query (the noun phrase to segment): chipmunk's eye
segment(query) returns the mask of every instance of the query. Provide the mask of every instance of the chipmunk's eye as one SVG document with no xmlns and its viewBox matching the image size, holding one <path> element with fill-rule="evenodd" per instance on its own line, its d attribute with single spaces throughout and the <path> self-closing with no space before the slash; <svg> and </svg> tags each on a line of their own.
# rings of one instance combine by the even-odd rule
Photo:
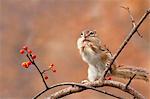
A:
<svg viewBox="0 0 150 99">
<path fill-rule="evenodd" d="M 92 30 L 90 33 L 90 36 L 95 36 L 95 34 Z"/>
<path fill-rule="evenodd" d="M 83 36 L 83 33 L 81 31 L 81 36 Z"/>
</svg>

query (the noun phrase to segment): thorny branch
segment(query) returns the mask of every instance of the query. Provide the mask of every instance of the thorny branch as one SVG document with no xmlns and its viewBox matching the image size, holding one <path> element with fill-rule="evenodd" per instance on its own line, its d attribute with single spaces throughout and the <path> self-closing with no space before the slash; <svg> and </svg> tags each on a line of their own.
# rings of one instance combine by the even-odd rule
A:
<svg viewBox="0 0 150 99">
<path fill-rule="evenodd" d="M 129 8 L 130 7 L 121 6 L 122 8 L 128 11 L 131 22 L 133 27 L 137 26 L 136 25 L 135 21 L 133 17 Z M 136 31 L 138 35 L 142 38 L 143 37 L 139 32 L 138 30 Z"/>
<path fill-rule="evenodd" d="M 105 69 L 102 75 L 102 76 L 101 80 L 105 80 L 104 79 L 107 74 L 110 69 L 111 71 L 111 66 L 112 66 L 114 62 L 117 58 L 124 48 L 128 43 L 131 38 L 137 31 L 139 27 L 143 22 L 149 14 L 150 12 L 150 7 L 146 12 L 141 18 L 135 27 L 132 28 L 132 29 L 127 36 L 117 51 L 109 65 L 108 68 Z"/>
<path fill-rule="evenodd" d="M 133 76 L 126 85 L 120 82 L 109 80 L 104 80 L 105 76 L 106 76 L 108 71 L 111 70 L 111 66 L 117 58 L 127 44 L 131 38 L 137 31 L 139 27 L 143 22 L 149 14 L 150 13 L 150 9 L 148 9 L 144 15 L 142 17 L 138 23 L 136 25 L 135 22 L 132 20 L 134 20 L 130 13 L 130 11 L 128 10 L 132 21 L 133 27 L 132 29 L 121 45 L 120 48 L 119 48 L 114 56 L 114 57 L 108 67 L 109 68 L 106 68 L 103 74 L 102 79 L 97 81 L 85 83 L 86 84 L 73 83 L 67 82 L 69 83 L 61 83 L 48 87 L 48 86 L 45 81 L 43 75 L 42 75 L 44 71 L 42 73 L 40 70 L 33 60 L 30 59 L 29 55 L 27 55 L 27 56 L 32 63 L 36 68 L 40 74 L 44 84 L 46 88 L 46 89 L 37 94 L 33 99 L 36 99 L 37 98 L 47 91 L 53 88 L 60 86 L 71 85 L 70 87 L 63 89 L 51 95 L 51 98 L 54 99 L 63 97 L 67 95 L 71 95 L 69 94 L 80 92 L 87 89 L 95 90 L 95 91 L 106 94 L 107 95 L 115 97 L 121 99 L 121 97 L 119 97 L 105 91 L 102 91 L 95 88 L 96 87 L 102 87 L 107 86 L 117 88 L 134 96 L 134 98 L 143 99 L 144 99 L 144 96 L 142 95 L 134 89 L 130 87 L 129 88 L 129 83 L 130 84 L 132 80 L 136 75 Z"/>
</svg>

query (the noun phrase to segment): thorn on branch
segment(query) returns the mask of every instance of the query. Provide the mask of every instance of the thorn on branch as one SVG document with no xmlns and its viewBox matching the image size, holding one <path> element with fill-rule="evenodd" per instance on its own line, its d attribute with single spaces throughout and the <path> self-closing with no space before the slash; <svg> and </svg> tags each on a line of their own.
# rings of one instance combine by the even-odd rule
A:
<svg viewBox="0 0 150 99">
<path fill-rule="evenodd" d="M 147 13 L 150 13 L 150 7 L 147 11 Z"/>
<path fill-rule="evenodd" d="M 132 15 L 129 7 L 121 6 L 120 7 L 128 11 L 131 22 L 133 27 L 137 26 L 136 25 L 136 23 Z M 137 31 L 138 36 L 142 38 L 144 36 L 140 34 L 138 30 Z"/>
<path fill-rule="evenodd" d="M 137 33 L 139 36 L 139 37 L 143 38 L 143 35 L 141 33 L 140 34 L 138 30 Z"/>
<path fill-rule="evenodd" d="M 125 88 L 126 90 L 133 79 L 136 75 L 135 73 L 131 78 L 130 76 L 130 79 L 126 85 Z"/>
</svg>

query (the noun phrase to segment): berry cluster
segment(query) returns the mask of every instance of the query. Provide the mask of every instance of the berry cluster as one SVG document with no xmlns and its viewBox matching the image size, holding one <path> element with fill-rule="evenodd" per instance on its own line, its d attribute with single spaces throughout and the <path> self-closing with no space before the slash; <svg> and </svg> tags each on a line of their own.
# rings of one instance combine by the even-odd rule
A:
<svg viewBox="0 0 150 99">
<path fill-rule="evenodd" d="M 50 65 L 49 66 L 49 67 L 52 72 L 56 72 L 55 66 L 56 65 L 52 64 Z"/>
<path fill-rule="evenodd" d="M 23 54 L 21 55 L 25 54 L 26 54 L 26 55 L 29 60 L 30 61 L 24 62 L 23 61 L 21 65 L 25 68 L 27 68 L 32 64 L 37 68 L 42 75 L 43 76 L 44 76 L 44 79 L 47 80 L 48 78 L 48 76 L 46 74 L 47 71 L 51 70 L 52 72 L 56 72 L 55 65 L 53 64 L 49 65 L 48 68 L 48 69 L 43 70 L 43 72 L 40 71 L 34 60 L 36 59 L 36 55 L 32 53 L 32 49 L 31 51 L 27 46 L 23 46 L 21 50 L 20 49 L 20 54 Z M 44 74 L 45 75 L 43 75 L 43 74 Z"/>
<path fill-rule="evenodd" d="M 46 74 L 47 71 L 51 70 L 52 72 L 56 72 L 55 65 L 54 64 L 50 64 L 48 67 L 48 69 L 44 70 L 43 70 L 42 74 L 44 74 L 45 81 L 46 79 L 47 81 L 48 77 Z"/>
<path fill-rule="evenodd" d="M 32 60 L 36 59 L 36 55 L 32 54 L 32 50 L 28 49 L 28 47 L 27 46 L 23 46 L 21 50 L 20 49 L 20 54 L 25 54 L 26 52 L 26 55 L 30 55 Z M 22 62 L 22 64 L 21 65 L 25 68 L 27 68 L 34 62 L 30 60 L 26 62 Z"/>
<path fill-rule="evenodd" d="M 29 61 L 27 62 L 22 62 L 22 64 L 21 64 L 24 68 L 28 68 L 32 63 Z"/>
</svg>

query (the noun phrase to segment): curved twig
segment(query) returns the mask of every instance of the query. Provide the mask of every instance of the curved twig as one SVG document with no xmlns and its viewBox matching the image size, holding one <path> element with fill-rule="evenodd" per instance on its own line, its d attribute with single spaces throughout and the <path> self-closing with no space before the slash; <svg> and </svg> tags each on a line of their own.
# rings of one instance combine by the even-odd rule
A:
<svg viewBox="0 0 150 99">
<path fill-rule="evenodd" d="M 116 88 L 122 90 L 124 92 L 126 92 L 130 94 L 139 99 L 145 99 L 143 95 L 138 92 L 134 89 L 128 86 L 126 89 L 126 85 L 120 82 L 108 80 L 103 81 L 105 82 L 96 81 L 94 82 L 90 82 L 83 85 L 95 87 L 102 87 L 107 86 Z M 69 95 L 73 93 L 82 92 L 80 91 L 87 90 L 81 87 L 69 87 L 64 89 L 63 89 L 55 93 L 50 96 L 51 99 L 55 99 L 63 97 L 67 95 Z M 61 84 L 54 85 L 53 88 L 56 87 L 65 85 L 70 84 L 75 84 L 73 83 L 59 83 Z"/>
<path fill-rule="evenodd" d="M 120 82 L 110 80 L 106 80 L 103 82 L 99 81 L 84 83 L 86 84 L 82 84 L 71 82 L 67 82 L 61 83 L 54 85 L 51 86 L 47 89 L 42 91 L 32 99 L 36 99 L 37 98 L 45 92 L 49 90 L 57 87 L 62 86 L 69 85 L 76 86 L 78 87 L 68 87 L 57 92 L 51 95 L 50 98 L 54 99 L 64 97 L 64 96 L 79 92 L 89 89 L 94 88 L 95 91 L 97 91 L 97 89 L 93 87 L 103 87 L 107 86 L 119 89 L 132 95 L 136 98 L 141 99 L 145 99 L 144 96 L 134 89 L 128 86 L 126 89 L 126 85 Z M 122 97 L 118 97 L 118 96 L 115 98 L 120 98 Z"/>
<path fill-rule="evenodd" d="M 83 84 L 71 82 L 63 82 L 65 83 L 61 83 L 53 85 L 46 89 L 42 91 L 33 98 L 34 99 L 36 99 L 37 98 L 45 92 L 51 89 L 61 86 L 65 86 L 68 85 L 73 87 L 68 87 L 72 89 L 74 88 L 78 88 L 84 90 L 89 89 L 102 93 L 113 97 L 118 99 L 122 99 L 124 98 L 111 94 L 113 93 L 109 93 L 105 91 L 96 89 L 94 86 L 91 86 L 87 84 Z M 67 93 L 67 95 L 68 95 L 68 94 Z M 53 98 L 54 98 L 54 97 L 53 96 Z"/>
</svg>

